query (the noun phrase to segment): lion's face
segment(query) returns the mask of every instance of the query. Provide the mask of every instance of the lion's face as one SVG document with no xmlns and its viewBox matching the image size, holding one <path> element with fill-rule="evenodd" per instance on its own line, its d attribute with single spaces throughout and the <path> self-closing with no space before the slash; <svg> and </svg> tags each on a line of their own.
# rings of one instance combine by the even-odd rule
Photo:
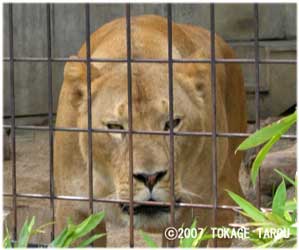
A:
<svg viewBox="0 0 299 250">
<path fill-rule="evenodd" d="M 169 131 L 169 91 L 168 68 L 167 64 L 133 64 L 132 71 L 132 100 L 133 130 L 152 131 Z M 170 174 L 169 170 L 170 160 L 170 145 L 169 136 L 134 134 L 133 139 L 133 188 L 135 201 L 170 201 Z M 92 80 L 92 128 L 107 129 L 128 130 L 128 106 L 127 73 L 126 64 L 119 64 Z M 96 183 L 94 193 L 98 192 L 96 187 L 112 181 L 116 198 L 129 200 L 129 135 L 120 133 L 94 133 L 92 137 L 93 143 L 93 162 L 95 170 L 95 175 L 103 176 L 101 183 Z M 182 66 L 175 65 L 173 81 L 174 107 L 174 131 L 205 131 L 205 124 L 202 118 L 204 110 L 203 106 L 205 95 L 203 81 L 207 81 L 206 77 L 193 78 L 191 72 L 184 73 L 180 72 Z M 198 155 L 194 153 L 194 145 L 196 145 L 196 151 L 200 152 L 204 142 L 204 137 L 175 136 L 174 143 L 175 187 L 175 201 L 188 202 L 181 181 L 189 165 Z M 136 206 L 134 211 L 135 215 L 134 221 L 136 226 L 147 225 L 149 229 L 166 225 L 169 219 L 169 209 L 165 207 Z M 80 114 L 78 120 L 78 126 L 82 128 L 88 128 L 87 107 L 87 100 L 85 96 L 79 106 Z M 87 162 L 88 156 L 88 133 L 81 132 L 79 137 L 80 147 L 83 157 Z M 127 220 L 129 215 L 128 205 L 121 205 L 120 208 L 123 220 Z M 197 90 L 192 89 L 194 85 L 188 81 L 198 80 Z M 180 216 L 180 209 L 176 209 L 176 216 Z"/>
</svg>

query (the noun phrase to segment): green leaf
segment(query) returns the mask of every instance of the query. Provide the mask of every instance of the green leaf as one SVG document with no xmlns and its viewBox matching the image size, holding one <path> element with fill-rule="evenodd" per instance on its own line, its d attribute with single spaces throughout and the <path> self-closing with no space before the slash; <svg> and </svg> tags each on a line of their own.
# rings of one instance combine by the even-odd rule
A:
<svg viewBox="0 0 299 250">
<path fill-rule="evenodd" d="M 145 233 L 141 230 L 140 229 L 140 233 L 146 243 L 148 247 L 153 248 L 158 248 L 158 246 L 149 235 Z"/>
<path fill-rule="evenodd" d="M 78 248 L 87 247 L 96 240 L 100 238 L 101 238 L 107 234 L 102 233 L 104 234 L 96 234 L 89 238 L 90 239 L 85 240 L 78 245 Z"/>
<path fill-rule="evenodd" d="M 68 227 L 67 227 L 65 228 L 64 228 L 62 232 L 54 239 L 50 245 L 51 247 L 55 247 L 60 248 L 64 246 L 65 244 L 66 239 L 67 239 L 72 232 L 70 231 Z"/>
<path fill-rule="evenodd" d="M 282 118 L 282 119 L 263 128 L 257 131 L 242 142 L 239 146 L 236 151 L 243 150 L 247 150 L 247 149 L 255 147 L 264 143 L 269 140 L 274 136 L 285 133 L 296 121 L 296 116 L 297 118 L 296 110 L 294 113 L 286 117 Z"/>
<path fill-rule="evenodd" d="M 23 246 L 19 246 L 20 242 L 21 239 L 25 239 L 25 237 L 28 233 L 28 218 L 26 218 L 24 223 L 19 234 L 19 237 L 17 242 L 16 243 L 16 247 L 21 247 Z M 27 247 L 26 245 L 25 247 Z"/>
<path fill-rule="evenodd" d="M 22 229 L 21 229 L 19 237 L 17 243 L 17 248 L 25 248 L 29 245 L 28 244 L 31 234 L 33 226 L 35 223 L 35 217 L 34 215 L 29 223 L 28 224 L 28 220 L 26 217 L 25 223 L 23 225 Z"/>
<path fill-rule="evenodd" d="M 297 209 L 297 202 L 295 198 L 294 200 L 292 200 L 286 201 L 285 206 L 285 210 L 290 211 L 298 210 Z"/>
<path fill-rule="evenodd" d="M 93 230 L 103 219 L 105 215 L 103 211 L 96 214 L 90 216 L 80 224 L 77 226 L 74 232 L 74 234 L 76 238 L 80 238 L 84 236 Z"/>
<path fill-rule="evenodd" d="M 290 234 L 296 236 L 297 236 L 297 225 L 295 222 L 293 225 L 289 227 L 290 231 Z"/>
<path fill-rule="evenodd" d="M 69 226 L 74 225 L 74 224 L 71 218 L 69 217 L 67 217 L 67 225 Z"/>
<path fill-rule="evenodd" d="M 45 224 L 44 224 L 33 230 L 32 231 L 31 235 L 39 234 L 43 233 L 43 234 L 47 231 L 42 230 L 45 228 L 50 225 L 55 224 L 55 222 L 49 222 Z"/>
<path fill-rule="evenodd" d="M 72 245 L 75 241 L 85 236 L 95 228 L 103 219 L 105 215 L 104 212 L 99 212 L 99 213 L 91 215 L 78 225 L 74 225 L 72 221 L 68 218 L 68 225 L 51 244 L 51 246 L 56 247 L 68 247 Z M 88 240 L 92 240 L 93 238 L 92 237 Z"/>
<path fill-rule="evenodd" d="M 270 227 L 281 226 L 288 226 L 291 224 L 286 220 L 285 220 L 283 216 L 281 218 L 281 216 L 276 214 L 272 212 L 268 212 L 270 213 L 265 213 L 265 215 L 267 218 L 268 219 L 273 223 Z"/>
<path fill-rule="evenodd" d="M 293 180 L 285 174 L 277 169 L 275 169 L 273 170 L 277 173 L 283 178 L 287 181 L 294 186 L 296 186 L 296 184 L 294 180 Z"/>
<path fill-rule="evenodd" d="M 284 217 L 288 222 L 293 223 L 292 218 L 289 212 L 285 209 L 284 213 Z"/>
<path fill-rule="evenodd" d="M 286 192 L 286 186 L 284 181 L 284 179 L 278 187 L 275 193 L 272 204 L 272 213 L 273 213 L 281 217 L 285 216 L 284 215 L 284 212 L 287 195 Z"/>
<path fill-rule="evenodd" d="M 4 239 L 3 242 L 3 247 L 6 248 L 12 248 L 11 238 L 6 222 L 5 224 L 5 234 L 6 234 Z"/>
<path fill-rule="evenodd" d="M 251 180 L 254 186 L 256 183 L 256 178 L 258 174 L 260 166 L 262 162 L 266 156 L 269 151 L 275 143 L 279 140 L 280 136 L 281 135 L 276 135 L 268 142 L 263 147 L 259 152 L 256 157 L 253 163 L 251 170 Z"/>
<path fill-rule="evenodd" d="M 231 198 L 245 211 L 250 218 L 257 222 L 261 222 L 266 221 L 266 220 L 263 213 L 255 207 L 250 203 L 238 195 L 232 192 L 227 190 L 228 193 Z"/>
<path fill-rule="evenodd" d="M 203 228 L 205 229 L 201 230 L 197 237 L 193 240 L 191 247 L 194 248 L 199 247 L 199 244 L 203 241 L 208 240 L 213 238 L 213 235 L 211 234 L 206 234 L 206 232 L 207 228 Z"/>
<path fill-rule="evenodd" d="M 74 232 L 76 228 L 76 225 L 72 224 L 69 224 L 68 227 L 68 234 L 64 242 L 62 247 L 66 247 L 66 248 L 70 247 L 70 245 L 77 239 L 74 236 Z"/>
<path fill-rule="evenodd" d="M 195 239 L 190 236 L 189 238 L 181 238 L 180 241 L 180 247 L 184 248 L 188 248 L 192 247 L 192 244 Z M 197 223 L 195 219 L 192 223 L 191 227 L 190 228 L 190 232 L 195 229 Z"/>
</svg>

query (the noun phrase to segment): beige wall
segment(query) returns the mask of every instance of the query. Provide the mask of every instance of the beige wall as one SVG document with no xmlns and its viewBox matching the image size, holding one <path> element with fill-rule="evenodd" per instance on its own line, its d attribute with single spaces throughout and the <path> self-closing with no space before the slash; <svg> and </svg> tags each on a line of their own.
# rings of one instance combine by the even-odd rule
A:
<svg viewBox="0 0 299 250">
<path fill-rule="evenodd" d="M 260 37 L 263 41 L 260 49 L 262 58 L 295 58 L 296 50 L 296 4 L 261 4 L 259 9 L 260 19 Z M 16 57 L 45 57 L 47 52 L 46 27 L 46 6 L 42 4 L 14 4 L 13 8 L 14 18 L 14 52 Z M 240 58 L 254 58 L 253 42 L 241 42 L 240 40 L 253 39 L 254 33 L 253 4 L 216 4 L 215 10 L 216 22 L 216 31 L 232 44 Z M 77 51 L 84 40 L 85 34 L 85 18 L 84 5 L 76 4 L 54 4 L 51 9 L 52 21 L 52 49 L 54 57 L 67 57 Z M 15 76 L 16 110 L 17 114 L 47 113 L 47 63 L 15 63 Z M 291 65 L 287 66 L 268 65 L 261 67 L 261 84 L 264 91 L 262 95 L 262 116 L 277 115 L 296 103 L 296 75 L 295 66 Z M 179 22 L 197 24 L 209 29 L 209 4 L 174 4 L 173 9 L 173 20 Z M 116 4 L 91 4 L 91 32 L 105 23 L 115 18 L 123 16 L 125 12 L 124 5 Z M 248 92 L 248 107 L 250 118 L 254 118 L 254 99 L 251 91 L 255 83 L 254 72 L 254 66 L 245 64 L 243 68 Z M 132 8 L 132 15 L 150 14 L 167 15 L 166 6 L 158 4 L 151 5 L 147 4 L 134 4 Z M 62 79 L 63 63 L 53 63 L 53 78 L 54 110 L 56 110 L 57 100 Z M 4 63 L 4 113 L 9 115 L 9 83 L 8 64 Z M 8 56 L 8 39 L 7 6 L 4 6 L 4 56 Z M 279 98 L 282 94 L 289 98 Z M 32 119 L 27 122 L 34 123 Z"/>
</svg>

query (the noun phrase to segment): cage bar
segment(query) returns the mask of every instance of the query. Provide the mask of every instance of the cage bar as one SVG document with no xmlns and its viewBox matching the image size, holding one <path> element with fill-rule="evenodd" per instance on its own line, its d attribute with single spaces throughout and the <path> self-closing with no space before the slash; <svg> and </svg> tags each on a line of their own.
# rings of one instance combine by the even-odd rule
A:
<svg viewBox="0 0 299 250">
<path fill-rule="evenodd" d="M 256 121 L 255 126 L 256 131 L 260 129 L 260 77 L 259 60 L 260 56 L 259 51 L 259 13 L 258 4 L 255 3 L 253 7 L 254 7 L 254 42 L 255 62 L 255 83 L 256 81 L 255 88 L 255 117 Z M 258 172 L 256 186 L 257 206 L 260 207 L 261 205 L 260 181 L 260 169 Z M 258 147 L 255 152 L 257 153 L 259 149 Z"/>
<path fill-rule="evenodd" d="M 89 194 L 89 211 L 91 215 L 93 212 L 93 154 L 92 149 L 93 151 L 92 144 L 92 102 L 91 97 L 92 99 L 91 92 L 91 72 L 90 51 L 90 8 L 89 4 L 85 4 L 85 20 L 86 28 L 85 26 L 86 44 L 86 55 L 87 77 L 87 94 L 88 116 L 88 172 Z"/>
<path fill-rule="evenodd" d="M 199 208 L 206 209 L 213 209 L 214 206 L 211 204 L 189 203 L 184 203 L 180 202 L 182 203 L 175 203 L 175 206 L 178 207 Z M 84 201 L 88 202 L 90 197 L 74 196 L 56 195 L 58 196 L 54 196 L 55 201 L 56 200 L 79 201 Z M 40 194 L 21 193 L 17 193 L 16 196 L 20 198 L 37 199 L 50 199 L 51 197 L 50 195 Z M 95 198 L 94 197 L 93 202 L 106 203 L 112 203 L 117 204 L 121 203 L 128 204 L 130 203 L 130 200 L 115 199 Z M 134 204 L 146 205 L 151 206 L 151 205 L 158 206 L 171 206 L 171 202 L 149 201 L 134 201 Z M 237 206 L 225 205 L 217 205 L 217 209 L 232 210 L 236 212 L 241 209 L 241 208 Z M 4 197 L 13 197 L 13 193 L 3 193 Z M 269 208 L 261 208 L 266 211 L 270 211 L 273 209 Z"/>
<path fill-rule="evenodd" d="M 218 195 L 218 182 L 217 159 L 217 126 L 216 128 L 217 122 L 217 116 L 216 93 L 217 90 L 216 85 L 216 74 L 215 51 L 215 16 L 214 5 L 212 2 L 210 5 L 210 50 L 211 56 L 210 54 L 211 62 L 210 66 L 211 68 L 211 84 L 212 114 L 212 118 L 211 116 L 212 122 L 212 160 L 212 180 L 213 202 L 213 207 L 212 224 L 215 228 L 216 224 L 217 215 Z M 212 240 L 214 247 L 217 247 L 217 240 L 216 238 Z"/>
<path fill-rule="evenodd" d="M 216 58 L 214 63 L 232 63 L 251 64 L 255 64 L 257 59 L 243 58 Z M 297 64 L 296 59 L 258 59 L 259 64 Z M 211 63 L 211 59 L 194 59 L 190 58 L 186 59 L 182 58 L 178 59 L 172 58 L 173 63 Z M 131 63 L 168 63 L 168 59 L 155 59 L 135 58 L 131 58 Z M 128 59 L 116 58 L 90 58 L 90 62 L 100 62 L 121 63 L 126 63 Z M 47 62 L 47 58 L 37 57 L 15 57 L 14 60 L 16 62 Z M 53 57 L 51 62 L 86 62 L 86 59 L 82 58 L 77 58 L 79 59 L 73 58 L 73 59 L 61 57 Z M 10 57 L 4 57 L 3 62 L 10 62 Z"/>
<path fill-rule="evenodd" d="M 9 5 L 8 3 L 9 25 L 9 46 L 10 72 L 10 100 L 11 122 L 11 142 L 12 164 L 12 189 L 13 197 L 12 195 L 13 213 L 14 222 L 13 229 L 13 239 L 16 240 L 18 235 L 17 228 L 18 221 L 17 220 L 17 195 L 16 197 L 17 192 L 16 171 L 16 137 L 15 130 L 16 132 L 15 125 L 15 100 L 14 77 L 14 54 L 13 19 L 13 5 L 11 2 Z"/>
<path fill-rule="evenodd" d="M 226 133 L 217 131 L 216 80 L 216 64 L 221 63 L 230 63 L 253 64 L 255 68 L 255 94 L 256 130 L 260 129 L 260 77 L 259 64 L 297 64 L 296 59 L 261 59 L 259 52 L 259 21 L 258 4 L 253 4 L 254 18 L 254 58 L 249 59 L 241 58 L 224 59 L 215 57 L 215 4 L 210 3 L 210 24 L 211 28 L 210 45 L 211 58 L 195 59 L 174 59 L 172 53 L 172 5 L 167 3 L 168 59 L 160 59 L 132 58 L 131 49 L 131 15 L 130 4 L 125 4 L 126 26 L 126 36 L 127 58 L 92 58 L 90 40 L 90 5 L 85 3 L 85 27 L 86 49 L 86 58 L 74 59 L 59 57 L 52 57 L 51 30 L 51 4 L 46 4 L 47 32 L 47 57 L 14 57 L 13 16 L 13 5 L 9 2 L 8 7 L 9 41 L 9 57 L 4 57 L 3 61 L 9 63 L 10 103 L 10 115 L 5 115 L 3 119 L 10 119 L 11 124 L 5 124 L 3 128 L 11 128 L 12 168 L 12 193 L 4 193 L 3 196 L 12 198 L 13 214 L 14 223 L 13 228 L 13 239 L 17 240 L 17 198 L 42 199 L 48 199 L 50 203 L 52 221 L 55 221 L 55 200 L 82 201 L 89 203 L 89 212 L 93 213 L 93 202 L 110 203 L 118 204 L 122 203 L 129 204 L 130 222 L 129 228 L 130 238 L 130 247 L 134 247 L 134 204 L 170 207 L 170 225 L 175 226 L 175 207 L 199 208 L 212 210 L 212 224 L 216 226 L 217 209 L 228 209 L 237 212 L 241 208 L 236 206 L 219 205 L 217 201 L 218 186 L 217 179 L 217 137 L 233 138 L 246 138 L 252 133 Z M 211 68 L 212 120 L 212 131 L 194 132 L 173 130 L 173 63 L 209 63 Z M 212 164 L 211 168 L 212 180 L 213 202 L 208 204 L 176 203 L 174 190 L 175 178 L 174 159 L 174 144 L 175 136 L 203 136 L 210 137 L 212 141 Z M 132 63 L 168 63 L 169 113 L 170 131 L 156 131 L 134 130 L 133 125 L 132 90 Z M 92 128 L 91 71 L 91 62 L 127 63 L 128 103 L 128 129 L 122 130 L 97 129 Z M 170 195 L 170 202 L 146 201 L 134 201 L 133 184 L 133 135 L 144 135 L 169 136 L 169 147 Z M 113 133 L 128 134 L 129 160 L 129 174 L 130 194 L 128 200 L 97 198 L 93 198 L 93 162 L 92 133 Z M 54 123 L 52 77 L 52 62 L 85 62 L 87 69 L 87 85 L 88 129 L 55 127 Z M 88 176 L 89 190 L 88 197 L 56 195 L 54 191 L 53 158 L 54 148 L 53 143 L 54 131 L 75 132 L 88 132 Z M 16 131 L 17 130 L 49 131 L 49 166 L 50 182 L 49 187 L 50 191 L 49 195 L 34 193 L 18 193 L 16 175 Z M 31 114 L 15 115 L 14 66 L 14 62 L 46 62 L 48 67 L 48 114 Z M 48 116 L 50 126 L 16 125 L 16 118 L 36 117 L 39 116 Z M 256 192 L 259 208 L 260 206 L 260 174 L 258 180 L 258 187 Z M 296 135 L 286 134 L 281 139 L 296 140 Z M 54 224 L 51 229 L 51 239 L 54 239 Z M 217 242 L 214 238 L 214 246 L 217 246 Z M 170 245 L 175 245 L 173 240 Z M 268 211 L 272 209 L 263 208 Z"/>
<path fill-rule="evenodd" d="M 53 139 L 54 135 L 53 124 L 53 102 L 52 79 L 52 65 L 51 58 L 52 54 L 51 37 L 51 12 L 50 14 L 51 7 L 49 3 L 46 6 L 47 28 L 47 44 L 48 48 L 47 48 L 48 70 L 48 109 L 49 131 L 49 174 L 50 178 L 49 187 L 50 198 L 51 220 L 54 221 L 55 221 L 54 194 L 54 181 L 53 158 Z M 54 241 L 55 226 L 54 222 L 51 226 L 51 241 Z"/>
<path fill-rule="evenodd" d="M 175 193 L 174 189 L 175 185 L 175 181 L 174 158 L 174 129 L 173 118 L 174 120 L 173 109 L 174 109 L 173 104 L 174 99 L 173 94 L 173 69 L 172 46 L 172 5 L 167 3 L 167 25 L 168 47 L 168 73 L 169 85 L 168 83 L 169 91 L 169 146 L 169 157 L 170 155 L 169 163 L 170 185 L 170 226 L 173 227 L 175 226 Z M 175 241 L 171 241 L 170 246 L 174 246 Z"/>
<path fill-rule="evenodd" d="M 131 11 L 129 2 L 126 6 L 126 28 L 127 62 L 127 76 L 128 98 L 128 135 L 129 157 L 129 201 L 130 199 L 129 208 L 129 217 L 130 215 L 129 224 L 129 230 L 130 236 L 129 243 L 130 247 L 134 247 L 134 204 L 133 197 L 134 199 L 133 180 L 133 132 L 132 134 L 133 126 L 133 121 L 132 98 L 132 76 L 131 53 Z"/>
<path fill-rule="evenodd" d="M 174 131 L 174 135 L 177 136 L 208 136 L 206 137 L 212 136 L 212 132 L 196 131 L 192 132 L 186 131 Z M 23 130 L 27 130 L 46 131 L 50 129 L 48 126 L 21 125 L 16 125 L 14 129 Z M 143 130 L 132 130 L 132 134 L 155 135 L 169 135 L 169 132 L 151 130 L 153 131 Z M 246 138 L 252 134 L 253 133 L 235 133 L 217 132 L 217 137 L 237 137 Z M 127 134 L 130 132 L 126 129 L 122 130 L 116 129 L 111 130 L 107 129 L 92 129 L 93 134 L 94 133 L 108 133 L 123 134 Z M 61 127 L 57 127 L 52 129 L 55 131 L 74 132 L 88 132 L 88 129 L 75 128 L 69 127 L 65 128 Z M 281 135 L 281 139 L 295 140 L 297 139 L 296 135 L 289 134 Z M 2 126 L 5 128 L 11 128 L 12 126 L 7 124 Z"/>
</svg>

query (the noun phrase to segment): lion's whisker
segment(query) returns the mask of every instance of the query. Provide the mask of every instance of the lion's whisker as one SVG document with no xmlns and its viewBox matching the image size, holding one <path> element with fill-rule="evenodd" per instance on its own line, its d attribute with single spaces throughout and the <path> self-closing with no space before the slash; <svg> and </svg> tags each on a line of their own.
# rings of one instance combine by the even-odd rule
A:
<svg viewBox="0 0 299 250">
<path fill-rule="evenodd" d="M 182 193 L 192 196 L 199 198 L 202 200 L 203 200 L 202 196 L 190 191 L 186 189 L 182 188 L 181 193 Z"/>
</svg>

